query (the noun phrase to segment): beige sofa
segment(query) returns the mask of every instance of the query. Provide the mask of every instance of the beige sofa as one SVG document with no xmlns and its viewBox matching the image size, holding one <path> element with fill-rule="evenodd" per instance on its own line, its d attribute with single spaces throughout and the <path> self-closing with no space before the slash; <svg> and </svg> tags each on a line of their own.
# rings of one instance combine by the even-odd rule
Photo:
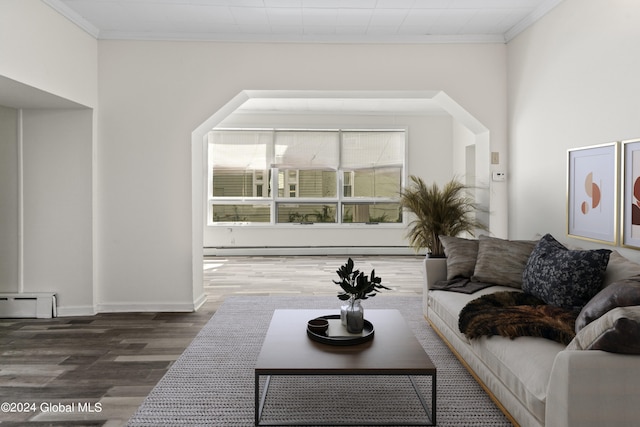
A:
<svg viewBox="0 0 640 427">
<path fill-rule="evenodd" d="M 514 338 L 495 336 L 469 339 L 458 330 L 459 313 L 467 303 L 481 296 L 501 291 L 514 291 L 513 287 L 500 285 L 487 287 L 471 294 L 432 289 L 437 281 L 447 280 L 447 258 L 424 258 L 425 279 L 423 298 L 424 316 L 514 424 L 524 426 L 573 427 L 596 426 L 600 427 L 640 425 L 640 356 L 616 353 L 599 350 L 570 350 L 581 347 L 572 341 L 569 346 L 545 338 L 525 336 Z M 606 285 L 640 273 L 640 266 L 613 252 L 608 265 L 605 280 Z"/>
</svg>

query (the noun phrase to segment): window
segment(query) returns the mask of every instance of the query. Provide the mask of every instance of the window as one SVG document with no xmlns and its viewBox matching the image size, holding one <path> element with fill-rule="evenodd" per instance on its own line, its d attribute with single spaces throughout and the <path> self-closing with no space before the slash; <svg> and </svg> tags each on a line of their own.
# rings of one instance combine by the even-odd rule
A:
<svg viewBox="0 0 640 427">
<path fill-rule="evenodd" d="M 348 172 L 343 172 L 343 196 L 346 197 L 352 197 L 353 195 L 353 190 L 354 172 L 352 171 L 346 171 Z"/>
<path fill-rule="evenodd" d="M 383 223 L 402 223 L 402 211 L 398 200 L 404 174 L 405 130 L 350 130 L 222 129 L 209 132 L 209 221 L 210 225 L 234 223 L 256 224 Z"/>
</svg>

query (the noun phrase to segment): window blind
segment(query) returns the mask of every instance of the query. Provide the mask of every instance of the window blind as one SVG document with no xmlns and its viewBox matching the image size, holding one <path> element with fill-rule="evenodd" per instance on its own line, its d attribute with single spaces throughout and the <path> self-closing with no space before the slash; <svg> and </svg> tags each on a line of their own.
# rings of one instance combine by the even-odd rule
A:
<svg viewBox="0 0 640 427">
<path fill-rule="evenodd" d="M 402 167 L 404 159 L 404 151 L 405 133 L 402 131 L 369 131 L 365 132 L 355 131 L 344 131 L 341 149 L 341 164 L 342 168 L 347 170 L 368 169 L 372 168 L 393 166 Z"/>
<path fill-rule="evenodd" d="M 339 133 L 335 131 L 276 131 L 275 136 L 275 166 L 281 169 L 320 169 L 337 170 L 339 163 Z"/>
<path fill-rule="evenodd" d="M 272 161 L 273 141 L 272 131 L 244 131 L 224 130 L 222 131 L 213 131 L 209 133 L 209 164 L 215 169 L 265 170 L 268 169 Z"/>
</svg>

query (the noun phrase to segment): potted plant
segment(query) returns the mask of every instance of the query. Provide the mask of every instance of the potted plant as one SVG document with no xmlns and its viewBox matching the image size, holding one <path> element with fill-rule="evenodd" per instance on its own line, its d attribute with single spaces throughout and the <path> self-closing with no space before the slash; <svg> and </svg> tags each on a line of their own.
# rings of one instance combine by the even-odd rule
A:
<svg viewBox="0 0 640 427">
<path fill-rule="evenodd" d="M 354 262 L 350 257 L 336 272 L 341 280 L 332 280 L 341 287 L 342 291 L 338 293 L 338 298 L 343 301 L 349 301 L 341 309 L 341 318 L 342 322 L 347 328 L 348 332 L 355 333 L 359 333 L 363 331 L 364 321 L 363 309 L 359 301 L 374 296 L 383 289 L 390 289 L 381 284 L 382 278 L 375 276 L 375 269 L 372 270 L 370 276 L 368 276 L 358 270 L 354 269 Z"/>
<path fill-rule="evenodd" d="M 473 236 L 477 229 L 488 230 L 487 226 L 477 219 L 474 212 L 482 211 L 468 194 L 469 187 L 454 179 L 448 182 L 440 189 L 436 183 L 428 187 L 421 178 L 411 175 L 411 184 L 401 190 L 400 199 L 401 206 L 415 215 L 415 219 L 410 222 L 407 236 L 412 247 L 417 251 L 426 247 L 429 257 L 445 257 L 444 250 L 439 235 L 456 236 L 466 232 Z"/>
</svg>

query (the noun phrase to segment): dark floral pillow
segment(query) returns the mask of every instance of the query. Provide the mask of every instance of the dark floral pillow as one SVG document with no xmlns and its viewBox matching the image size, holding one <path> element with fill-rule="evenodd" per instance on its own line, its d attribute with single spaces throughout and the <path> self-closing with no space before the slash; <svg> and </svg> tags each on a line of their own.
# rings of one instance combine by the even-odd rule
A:
<svg viewBox="0 0 640 427">
<path fill-rule="evenodd" d="M 541 238 L 531 254 L 524 269 L 522 290 L 543 300 L 548 304 L 560 307 L 580 310 L 594 295 L 600 291 L 611 251 L 606 249 L 590 250 L 569 250 L 548 234 Z"/>
</svg>

